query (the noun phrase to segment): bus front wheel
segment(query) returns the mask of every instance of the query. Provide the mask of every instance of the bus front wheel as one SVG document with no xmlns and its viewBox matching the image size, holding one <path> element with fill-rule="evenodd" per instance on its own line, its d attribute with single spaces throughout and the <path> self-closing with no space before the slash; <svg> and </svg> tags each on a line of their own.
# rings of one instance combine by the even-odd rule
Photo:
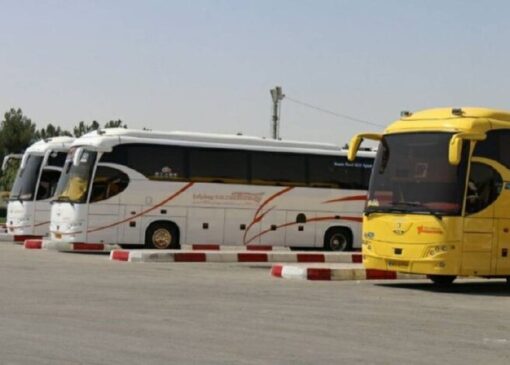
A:
<svg viewBox="0 0 510 365">
<path fill-rule="evenodd" d="M 324 241 L 324 249 L 330 251 L 347 251 L 351 250 L 352 246 L 352 235 L 349 229 L 343 228 L 330 228 L 326 233 Z"/>
<path fill-rule="evenodd" d="M 453 283 L 456 278 L 456 276 L 450 275 L 428 275 L 428 277 L 434 284 L 439 285 L 449 285 Z"/>
<path fill-rule="evenodd" d="M 163 222 L 157 222 L 159 223 L 154 223 L 147 229 L 146 236 L 146 240 L 145 244 L 147 248 L 164 249 L 179 249 L 178 237 L 178 233 L 177 228 L 173 225 L 169 223 Z"/>
</svg>

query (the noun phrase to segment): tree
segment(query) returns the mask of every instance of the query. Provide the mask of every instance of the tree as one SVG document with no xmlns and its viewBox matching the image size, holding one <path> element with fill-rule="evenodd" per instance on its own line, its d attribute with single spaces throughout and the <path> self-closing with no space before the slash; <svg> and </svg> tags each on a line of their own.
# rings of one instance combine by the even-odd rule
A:
<svg viewBox="0 0 510 365">
<path fill-rule="evenodd" d="M 73 129 L 73 133 L 76 138 L 80 137 L 85 134 L 94 130 L 96 130 L 100 128 L 100 126 L 98 122 L 94 120 L 91 124 L 87 125 L 82 121 Z"/>
<path fill-rule="evenodd" d="M 0 192 L 3 191 L 10 191 L 14 182 L 20 163 L 20 159 L 10 159 L 5 169 L 2 173 L 2 175 L 0 178 Z M 2 199 L 2 197 L 0 194 L 0 199 Z"/>
<path fill-rule="evenodd" d="M 105 123 L 104 128 L 127 128 L 127 125 L 122 123 L 123 122 L 119 119 L 117 120 L 110 120 L 109 122 Z"/>
<path fill-rule="evenodd" d="M 37 140 L 41 139 L 45 139 L 58 136 L 72 136 L 72 134 L 68 131 L 61 129 L 59 126 L 57 127 L 50 123 L 46 127 L 36 131 L 35 136 Z"/>
<path fill-rule="evenodd" d="M 34 141 L 36 126 L 28 117 L 24 116 L 22 110 L 18 108 L 18 109 L 11 108 L 9 111 L 4 114 L 4 120 L 2 120 L 0 128 L 0 147 L 2 154 L 2 156 L 9 153 L 21 153 Z"/>
</svg>

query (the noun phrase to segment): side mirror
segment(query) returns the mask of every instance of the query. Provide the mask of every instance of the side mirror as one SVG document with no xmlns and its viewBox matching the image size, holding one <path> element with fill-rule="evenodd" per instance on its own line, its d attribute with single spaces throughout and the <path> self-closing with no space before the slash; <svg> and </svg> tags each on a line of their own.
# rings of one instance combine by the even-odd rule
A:
<svg viewBox="0 0 510 365">
<path fill-rule="evenodd" d="M 448 158 L 450 164 L 453 165 L 458 165 L 460 162 L 462 154 L 462 146 L 463 140 L 455 135 L 450 139 Z"/>
<path fill-rule="evenodd" d="M 76 149 L 73 156 L 73 164 L 74 166 L 78 166 L 80 162 L 81 157 L 83 153 L 83 148 L 80 147 Z"/>
<path fill-rule="evenodd" d="M 486 133 L 458 133 L 453 135 L 449 143 L 448 160 L 451 165 L 457 165 L 460 163 L 462 155 L 462 146 L 464 140 L 475 141 L 480 141 L 486 138 Z"/>
<path fill-rule="evenodd" d="M 29 156 L 28 154 L 24 154 L 21 160 L 20 166 L 20 170 L 24 169 L 24 167 L 25 167 L 28 160 Z"/>
<path fill-rule="evenodd" d="M 357 152 L 360 146 L 360 145 L 364 139 L 368 139 L 378 141 L 382 140 L 383 135 L 382 134 L 370 133 L 366 133 L 364 134 L 359 134 L 354 136 L 351 140 L 349 144 L 349 148 L 348 152 L 347 157 L 349 161 L 353 161 L 356 157 Z"/>
</svg>

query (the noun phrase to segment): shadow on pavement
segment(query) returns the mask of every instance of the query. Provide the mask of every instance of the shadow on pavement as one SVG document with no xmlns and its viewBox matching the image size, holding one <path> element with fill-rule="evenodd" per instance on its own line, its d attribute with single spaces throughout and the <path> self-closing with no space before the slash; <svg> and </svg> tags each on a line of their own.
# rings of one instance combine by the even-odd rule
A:
<svg viewBox="0 0 510 365">
<path fill-rule="evenodd" d="M 398 289 L 414 290 L 418 290 L 436 293 L 441 293 L 486 296 L 493 296 L 510 297 L 510 286 L 505 281 L 497 280 L 490 280 L 485 281 L 459 281 L 449 285 L 439 285 L 431 283 L 378 283 L 374 285 L 385 287 L 390 287 Z"/>
</svg>

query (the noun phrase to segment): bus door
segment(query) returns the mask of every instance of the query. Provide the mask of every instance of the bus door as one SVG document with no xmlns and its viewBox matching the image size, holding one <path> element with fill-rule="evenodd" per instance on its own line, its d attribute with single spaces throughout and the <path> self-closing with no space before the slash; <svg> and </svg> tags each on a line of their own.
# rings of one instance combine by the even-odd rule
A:
<svg viewBox="0 0 510 365">
<path fill-rule="evenodd" d="M 123 223 L 120 226 L 119 239 L 118 243 L 123 244 L 138 244 L 144 243 L 144 239 L 141 235 L 140 231 L 142 226 L 141 221 L 140 214 L 142 214 L 142 205 L 121 205 L 120 210 Z"/>
<path fill-rule="evenodd" d="M 500 198 L 496 201 L 495 214 L 497 218 L 497 246 L 493 256 L 496 260 L 495 266 L 496 275 L 503 275 L 507 276 L 510 275 L 510 221 L 509 217 L 510 207 L 510 182 L 506 181 L 502 183 Z"/>
<path fill-rule="evenodd" d="M 50 217 L 50 206 L 47 201 L 54 195 L 61 172 L 61 170 L 56 168 L 44 168 L 38 182 L 34 207 L 34 235 L 39 235 L 43 236 L 48 233 L 48 229 Z"/>
<path fill-rule="evenodd" d="M 461 275 L 487 275 L 493 273 L 492 253 L 497 244 L 497 237 L 494 233 L 497 228 L 497 224 L 495 219 L 495 206 L 494 202 L 498 196 L 501 190 L 502 180 L 500 174 L 492 167 L 485 163 L 480 162 L 486 159 L 477 158 L 473 158 L 467 189 L 465 215 L 463 231 L 462 257 L 461 270 Z"/>
<path fill-rule="evenodd" d="M 88 204 L 88 230 L 87 241 L 93 243 L 119 243 L 119 235 L 122 218 L 120 204 L 119 194 L 126 188 L 129 182 L 127 175 L 118 169 L 107 166 L 98 165 L 96 171 L 91 189 L 90 200 L 90 204 Z"/>
</svg>

